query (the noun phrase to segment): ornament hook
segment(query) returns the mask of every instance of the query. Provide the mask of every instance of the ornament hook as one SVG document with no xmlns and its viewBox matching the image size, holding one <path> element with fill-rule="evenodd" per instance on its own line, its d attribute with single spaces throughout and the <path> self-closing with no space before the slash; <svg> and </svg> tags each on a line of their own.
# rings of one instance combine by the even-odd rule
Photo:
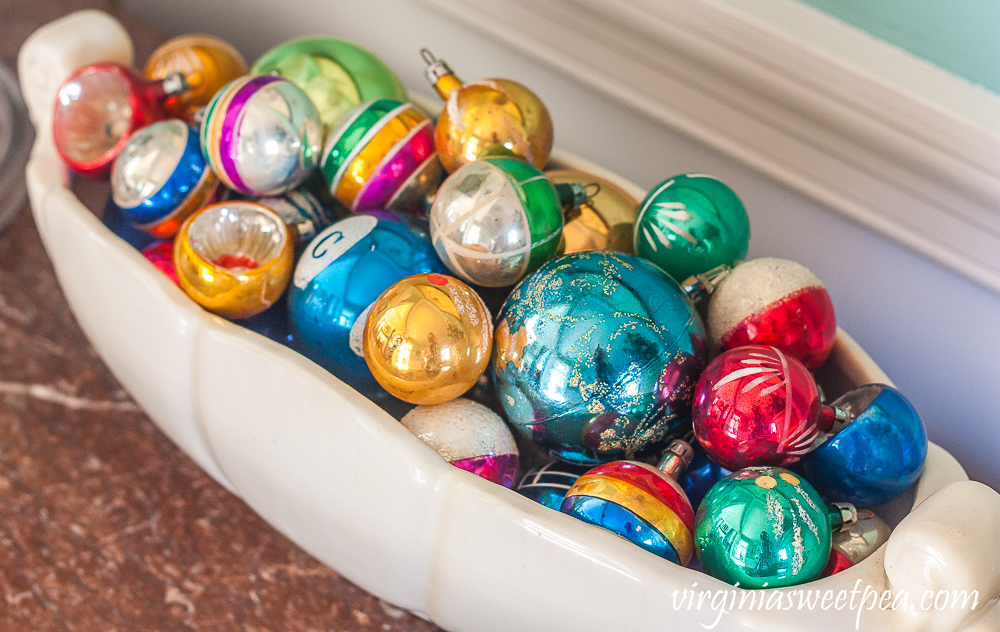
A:
<svg viewBox="0 0 1000 632">
<path fill-rule="evenodd" d="M 591 200 L 600 194 L 601 190 L 602 190 L 600 182 L 592 182 L 584 186 L 587 196 L 587 200 Z M 593 188 L 593 192 L 591 194 L 591 188 Z"/>
</svg>

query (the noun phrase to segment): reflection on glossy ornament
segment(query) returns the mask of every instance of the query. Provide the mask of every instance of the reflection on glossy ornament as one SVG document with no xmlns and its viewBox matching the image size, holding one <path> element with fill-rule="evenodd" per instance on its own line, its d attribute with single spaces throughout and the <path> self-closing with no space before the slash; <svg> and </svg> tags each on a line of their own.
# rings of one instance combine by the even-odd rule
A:
<svg viewBox="0 0 1000 632">
<path fill-rule="evenodd" d="M 695 544 L 698 556 L 705 572 L 721 580 L 745 588 L 776 588 L 801 584 L 819 576 L 827 562 L 831 551 L 832 531 L 851 528 L 857 520 L 856 510 L 849 504 L 826 507 L 819 495 L 808 483 L 789 471 L 775 467 L 754 467 L 741 470 L 719 482 L 707 495 L 696 514 Z"/>
<path fill-rule="evenodd" d="M 219 89 L 229 82 L 247 73 L 247 65 L 240 53 L 226 41 L 210 35 L 190 34 L 172 38 L 161 45 L 151 55 L 142 73 L 149 79 L 162 79 L 173 73 L 182 73 L 190 90 L 166 99 L 165 106 L 169 114 L 194 124 L 196 111 L 207 104 Z"/>
<path fill-rule="evenodd" d="M 328 129 L 332 128 L 348 110 L 364 101 L 385 98 L 403 101 L 407 99 L 406 91 L 397 76 L 380 60 L 367 50 L 348 42 L 326 37 L 308 37 L 287 42 L 268 51 L 257 60 L 252 69 L 252 73 L 274 73 L 289 79 L 301 88 L 312 100 L 318 111 L 323 124 Z"/>
<path fill-rule="evenodd" d="M 424 208 L 441 181 L 443 174 L 434 149 L 432 133 L 433 126 L 429 117 L 414 104 L 391 99 L 378 99 L 364 102 L 347 113 L 328 136 L 323 152 L 321 171 L 331 194 L 352 211 L 389 208 L 404 211 Z"/>
<path fill-rule="evenodd" d="M 517 493 L 558 512 L 566 494 L 577 480 L 591 469 L 591 465 L 572 464 L 557 460 L 553 460 L 531 469 L 522 477 L 516 488 Z"/>
<path fill-rule="evenodd" d="M 565 245 L 564 252 L 569 253 L 592 250 L 610 250 L 629 253 L 633 253 L 633 231 L 639 202 L 611 181 L 582 172 L 567 170 L 548 171 L 546 174 L 554 184 L 576 184 L 587 189 L 588 196 L 586 200 L 567 214 L 562 236 Z"/>
<path fill-rule="evenodd" d="M 137 227 L 157 237 L 169 237 L 175 234 L 184 220 L 194 212 L 211 202 L 218 188 L 218 180 L 203 158 L 197 130 L 176 118 L 155 123 L 138 131 L 130 137 L 115 161 L 111 176 L 112 195 L 115 202 Z"/>
<path fill-rule="evenodd" d="M 511 286 L 558 253 L 563 225 L 563 207 L 576 207 L 587 197 L 584 189 L 578 185 L 554 185 L 543 173 L 523 161 L 507 158 L 489 158 L 465 165 L 446 179 L 435 198 L 429 217 L 433 243 L 442 260 L 454 273 L 470 283 L 487 287 Z"/>
<path fill-rule="evenodd" d="M 709 301 L 707 322 L 711 345 L 722 351 L 750 344 L 762 344 L 777 347 L 803 362 L 810 369 L 815 369 L 823 364 L 832 350 L 836 333 L 836 318 L 830 297 L 818 278 L 802 265 L 792 261 L 774 258 L 759 258 L 737 265 L 716 287 Z"/>
<path fill-rule="evenodd" d="M 58 91 L 53 119 L 53 140 L 61 157 L 73 171 L 85 176 L 106 177 L 110 172 L 112 163 L 131 135 L 137 130 L 165 117 L 164 102 L 169 96 L 183 93 L 188 88 L 181 74 L 172 74 L 161 80 L 147 80 L 133 69 L 113 63 L 100 63 L 83 67 L 69 76 Z"/>
<path fill-rule="evenodd" d="M 142 254 L 156 267 L 175 283 L 179 285 L 174 264 L 173 255 L 174 244 L 172 239 L 165 239 L 154 242 L 141 250 Z"/>
<path fill-rule="evenodd" d="M 343 219 L 331 225 L 308 244 L 297 264 L 289 293 L 288 308 L 293 330 L 303 353 L 364 394 L 369 394 L 378 389 L 363 356 L 363 333 L 370 306 L 391 285 L 413 274 L 444 271 L 425 233 L 398 214 L 388 213 L 381 218 L 361 214 Z"/>
<path fill-rule="evenodd" d="M 806 474 L 822 495 L 829 500 L 849 502 L 857 506 L 870 507 L 890 502 L 914 484 L 921 474 L 928 449 L 926 429 L 919 414 L 908 400 L 896 389 L 883 384 L 870 384 L 851 391 L 834 401 L 831 407 L 849 412 L 851 420 L 845 427 L 833 427 L 834 433 L 802 460 Z"/>
<path fill-rule="evenodd" d="M 473 290 L 457 279 L 442 274 L 432 273 L 412 276 L 395 283 L 372 305 L 364 331 L 363 346 L 366 361 L 375 378 L 389 393 L 402 400 L 417 404 L 436 404 L 456 398 L 473 386 L 488 366 L 493 340 L 493 327 L 489 312 Z"/>
<path fill-rule="evenodd" d="M 676 283 L 655 266 L 636 256 L 602 251 L 576 253 L 552 260 L 522 282 L 513 292 L 504 306 L 497 326 L 494 380 L 498 396 L 513 427 L 549 450 L 556 457 L 573 462 L 594 463 L 620 458 L 631 458 L 652 449 L 680 426 L 688 412 L 694 386 L 708 359 L 702 321 Z"/>
<path fill-rule="evenodd" d="M 591 524 L 610 530 L 655 555 L 684 566 L 690 562 L 693 552 L 694 511 L 689 501 L 675 480 L 690 461 L 692 448 L 689 444 L 677 439 L 671 445 L 657 467 L 634 461 L 617 461 L 597 466 L 580 478 L 567 493 L 560 510 Z"/>
<path fill-rule="evenodd" d="M 828 577 L 863 561 L 889 540 L 892 528 L 870 510 L 861 509 L 857 511 L 857 524 L 845 531 L 840 531 L 833 534 L 831 555 L 821 577 Z"/>
<path fill-rule="evenodd" d="M 699 379 L 693 400 L 692 419 L 695 435 L 711 459 L 727 469 L 736 470 L 753 465 L 787 466 L 796 462 L 811 449 L 821 430 L 826 431 L 832 427 L 837 411 L 821 404 L 815 381 L 802 363 L 775 347 L 755 345 L 730 350 L 714 359 Z"/>
<path fill-rule="evenodd" d="M 299 188 L 288 192 L 280 196 L 268 196 L 256 198 L 255 201 L 267 207 L 279 215 L 285 223 L 296 247 L 301 247 L 307 244 L 320 232 L 327 228 L 334 220 L 333 213 L 324 207 L 314 195 L 303 188 Z"/>
<path fill-rule="evenodd" d="M 700 174 L 682 174 L 669 179 L 654 187 L 640 205 L 634 228 L 635 253 L 656 264 L 680 283 L 692 275 L 707 271 L 720 265 L 732 265 L 745 257 L 749 245 L 750 231 L 749 219 L 741 201 L 729 187 L 714 177 Z"/>
<path fill-rule="evenodd" d="M 459 398 L 442 403 L 418 406 L 401 418 L 402 425 L 451 464 L 461 469 L 508 488 L 513 487 L 518 467 L 519 455 L 513 437 L 500 417 L 486 407 L 467 399 Z"/>
<path fill-rule="evenodd" d="M 321 126 L 317 112 L 308 96 L 298 87 L 286 79 L 273 75 L 246 75 L 228 84 L 218 91 L 207 107 L 201 129 L 201 145 L 206 159 L 222 183 L 229 188 L 246 195 L 278 195 L 295 187 L 307 177 L 318 161 L 321 141 Z"/>
<path fill-rule="evenodd" d="M 690 463 L 679 476 L 677 480 L 693 507 L 697 509 L 707 493 L 717 482 L 730 475 L 732 471 L 721 466 L 710 459 L 705 451 L 698 442 L 694 440 L 693 447 L 693 455 Z"/>
<path fill-rule="evenodd" d="M 435 127 L 435 142 L 440 159 L 448 172 L 453 173 L 464 165 L 479 159 L 492 156 L 511 156 L 520 158 L 540 169 L 547 163 L 553 142 L 553 125 L 547 108 L 533 92 L 521 84 L 507 79 L 489 79 L 463 84 L 443 61 L 435 59 L 425 48 L 421 53 L 426 63 L 425 76 L 446 103 Z"/>
<path fill-rule="evenodd" d="M 246 318 L 265 310 L 278 300 L 288 283 L 294 261 L 292 244 L 284 223 L 273 211 L 259 204 L 246 201 L 230 201 L 212 205 L 189 217 L 182 226 L 175 240 L 174 259 L 179 284 L 191 298 L 210 311 L 230 319 Z"/>
</svg>

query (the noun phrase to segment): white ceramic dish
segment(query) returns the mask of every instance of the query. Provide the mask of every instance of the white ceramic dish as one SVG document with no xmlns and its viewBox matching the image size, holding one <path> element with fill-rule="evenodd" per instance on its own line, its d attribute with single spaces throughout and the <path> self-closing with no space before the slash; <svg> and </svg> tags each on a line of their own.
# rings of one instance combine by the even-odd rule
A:
<svg viewBox="0 0 1000 632">
<path fill-rule="evenodd" d="M 854 630 L 858 612 L 847 608 L 733 609 L 721 615 L 709 605 L 674 608 L 685 590 L 733 591 L 731 587 L 702 574 L 670 564 L 613 535 L 546 508 L 447 464 L 382 410 L 307 359 L 282 346 L 203 311 L 137 252 L 110 232 L 69 190 L 69 174 L 55 152 L 49 128 L 55 90 L 72 69 L 96 61 L 132 62 L 132 45 L 122 26 L 105 13 L 84 10 L 40 28 L 24 45 L 19 58 L 22 85 L 38 134 L 26 175 L 34 218 L 75 317 L 108 366 L 155 422 L 211 476 L 243 499 L 277 529 L 360 587 L 456 632 L 697 629 L 717 621 L 716 630 Z M 836 594 L 842 590 L 908 591 L 917 608 L 864 610 L 858 621 L 863 630 L 1000 630 L 1000 543 L 1000 495 L 983 485 L 968 481 L 960 465 L 941 448 L 931 443 L 925 470 L 914 492 L 912 512 L 897 526 L 887 545 L 859 565 L 802 588 Z M 847 335 L 840 331 L 826 379 L 829 391 L 888 378 Z M 978 608 L 920 609 L 919 600 L 926 590 L 977 590 Z M 605 173 L 571 156 L 556 153 L 553 160 L 562 166 Z M 635 186 L 615 178 L 641 197 Z"/>
</svg>

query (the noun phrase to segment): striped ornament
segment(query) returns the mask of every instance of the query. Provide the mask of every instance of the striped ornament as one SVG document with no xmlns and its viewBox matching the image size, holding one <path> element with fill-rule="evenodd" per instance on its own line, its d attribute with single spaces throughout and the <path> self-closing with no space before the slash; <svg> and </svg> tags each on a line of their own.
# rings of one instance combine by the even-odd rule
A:
<svg viewBox="0 0 1000 632">
<path fill-rule="evenodd" d="M 438 188 L 443 174 L 434 146 L 432 120 L 416 106 L 392 99 L 374 99 L 358 105 L 346 114 L 331 132 L 324 147 L 321 171 L 332 195 L 354 212 L 386 208 L 404 211 L 419 205 Z"/>
<path fill-rule="evenodd" d="M 685 566 L 690 562 L 693 552 L 694 512 L 687 498 L 676 482 L 653 466 L 633 461 L 616 461 L 595 467 L 577 481 L 566 494 L 560 510 L 586 522 L 608 529 L 650 552 L 671 561 Z"/>
</svg>

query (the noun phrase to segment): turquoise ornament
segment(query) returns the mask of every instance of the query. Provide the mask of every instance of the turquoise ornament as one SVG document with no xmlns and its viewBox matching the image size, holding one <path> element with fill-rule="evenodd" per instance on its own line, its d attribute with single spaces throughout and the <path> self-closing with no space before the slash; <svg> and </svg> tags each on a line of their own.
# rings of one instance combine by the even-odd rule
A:
<svg viewBox="0 0 1000 632">
<path fill-rule="evenodd" d="M 722 265 L 733 265 L 746 256 L 750 237 L 749 218 L 741 201 L 727 185 L 713 177 L 700 174 L 686 174 L 673 177 L 654 187 L 640 205 L 634 229 L 634 244 L 636 254 L 654 263 L 679 282 Z"/>
<path fill-rule="evenodd" d="M 745 588 L 776 588 L 796 585 L 818 578 L 830 557 L 833 531 L 848 529 L 857 522 L 857 513 L 853 505 L 845 504 L 826 507 L 817 491 L 808 483 L 789 471 L 778 467 L 749 467 L 728 476 L 715 485 L 701 503 L 696 516 L 695 543 L 697 554 L 705 572 L 721 580 Z"/>
<path fill-rule="evenodd" d="M 651 452 L 685 422 L 697 378 L 708 362 L 703 322 L 677 284 L 654 265 L 635 256 L 607 251 L 586 251 L 554 259 L 524 280 L 513 292 L 501 310 L 494 344 L 494 382 L 501 404 L 514 428 L 564 461 L 595 464 Z"/>
</svg>

